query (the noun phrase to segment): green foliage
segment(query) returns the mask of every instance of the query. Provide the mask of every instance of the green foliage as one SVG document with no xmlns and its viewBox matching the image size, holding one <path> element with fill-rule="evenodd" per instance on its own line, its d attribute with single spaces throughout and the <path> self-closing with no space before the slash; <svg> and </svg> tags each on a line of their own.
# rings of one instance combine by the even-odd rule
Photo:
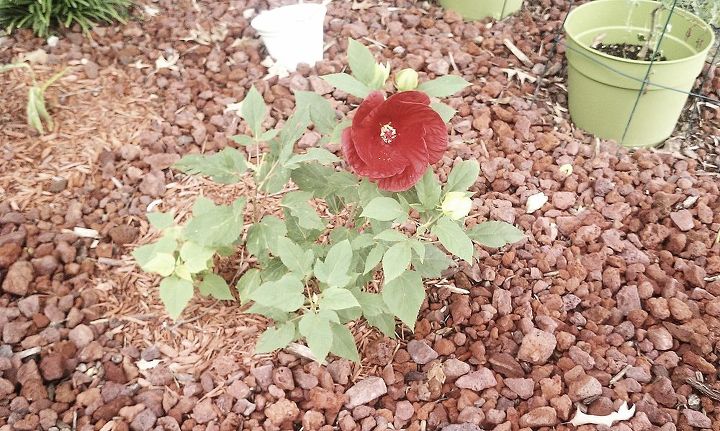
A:
<svg viewBox="0 0 720 431">
<path fill-rule="evenodd" d="M 197 198 L 191 217 L 178 227 L 172 214 L 149 213 L 148 220 L 162 234 L 156 242 L 135 249 L 134 258 L 144 270 L 162 275 L 160 295 L 172 319 L 177 319 L 191 299 L 196 286 L 199 293 L 220 300 L 232 300 L 236 295 L 247 313 L 259 313 L 274 322 L 258 339 L 256 352 L 267 353 L 296 341 L 305 342 L 320 362 L 330 353 L 359 362 L 359 355 L 347 323 L 361 318 L 389 337 L 394 337 L 398 319 L 412 330 L 425 297 L 424 278 L 439 278 L 455 262 L 436 243 L 454 256 L 472 262 L 475 242 L 498 247 L 523 238 L 514 227 L 498 222 L 481 223 L 466 233 L 463 214 L 448 216 L 442 204 L 458 198 L 467 203 L 480 169 L 476 161 L 456 163 L 444 188 L 430 168 L 412 190 L 401 193 L 384 193 L 372 182 L 337 169 L 338 157 L 321 146 L 345 127 L 328 101 L 315 93 L 297 92 L 295 113 L 275 129 L 266 130 L 262 127 L 268 110 L 259 92 L 251 88 L 240 110 L 250 135 L 233 138 L 244 147 L 207 155 L 188 155 L 175 165 L 185 173 L 205 175 L 218 182 L 233 184 L 252 175 L 258 191 L 247 194 L 248 206 L 243 197 L 228 205 L 219 205 L 206 198 Z M 340 77 L 365 92 L 384 86 L 385 67 L 375 63 L 368 49 L 353 40 L 349 55 L 352 74 Z M 244 260 L 251 263 L 232 290 L 226 280 L 213 272 L 214 255 L 231 252 L 240 246 Z M 295 144 L 310 127 L 323 135 L 318 146 L 296 153 Z M 425 87 L 436 96 L 463 88 L 457 79 L 441 79 Z M 418 224 L 413 236 L 399 226 L 406 223 Z M 280 198 L 265 206 L 270 194 Z"/>
<path fill-rule="evenodd" d="M 57 73 L 45 82 L 41 84 L 37 82 L 32 68 L 26 63 L 11 63 L 13 64 L 0 65 L 0 73 L 14 69 L 23 68 L 27 69 L 30 73 L 33 82 L 28 92 L 28 100 L 26 106 L 26 116 L 28 125 L 35 129 L 39 134 L 45 134 L 44 123 L 50 130 L 54 129 L 54 123 L 46 107 L 45 90 L 66 73 L 66 69 Z M 2 0 L 0 0 L 0 23 L 2 20 Z"/>
<path fill-rule="evenodd" d="M 63 27 L 68 28 L 77 23 L 84 32 L 88 33 L 93 26 L 100 22 L 111 23 L 115 21 L 125 23 L 128 16 L 128 10 L 134 3 L 130 0 L 0 0 L 0 25 L 10 32 L 17 28 L 31 28 L 37 36 L 42 37 L 48 36 L 52 27 Z"/>
<path fill-rule="evenodd" d="M 451 96 L 461 91 L 471 84 L 461 77 L 454 75 L 445 75 L 447 76 L 442 76 L 433 80 L 422 83 L 418 86 L 418 90 L 422 91 L 432 97 L 442 98 Z"/>
<path fill-rule="evenodd" d="M 678 0 L 677 5 L 679 7 L 687 10 L 693 13 L 706 22 L 716 28 L 720 27 L 720 2 L 716 0 Z M 673 4 L 673 0 L 662 0 L 666 8 L 670 8 Z"/>
</svg>

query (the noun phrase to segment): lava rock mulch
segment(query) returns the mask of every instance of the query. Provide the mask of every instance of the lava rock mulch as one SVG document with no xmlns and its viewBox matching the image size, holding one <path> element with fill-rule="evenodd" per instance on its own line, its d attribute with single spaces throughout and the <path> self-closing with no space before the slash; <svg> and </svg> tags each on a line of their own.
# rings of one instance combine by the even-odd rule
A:
<svg viewBox="0 0 720 431">
<path fill-rule="evenodd" d="M 627 400 L 637 408 L 634 417 L 613 427 L 618 430 L 719 429 L 717 366 L 720 349 L 720 177 L 698 169 L 698 162 L 651 150 L 630 152 L 575 131 L 563 111 L 561 54 L 545 57 L 568 5 L 562 1 L 529 1 L 524 12 L 500 24 L 465 23 L 456 15 L 427 4 L 400 0 L 390 6 L 348 2 L 332 2 L 327 20 L 327 60 L 282 79 L 265 79 L 264 52 L 243 14 L 248 9 L 268 7 L 259 1 L 177 3 L 164 0 L 153 4 L 161 13 L 123 27 L 97 28 L 91 41 L 72 31 L 62 35 L 55 48 L 21 30 L 0 48 L 2 64 L 22 52 L 45 49 L 52 65 L 85 58 L 81 72 L 91 79 L 103 68 L 118 67 L 129 77 L 126 85 L 141 86 L 156 102 L 157 118 L 149 128 L 127 142 L 110 143 L 95 161 L 99 188 L 85 193 L 74 226 L 99 228 L 99 240 L 78 236 L 57 208 L 18 208 L 0 201 L 0 430 L 312 430 L 471 430 L 566 429 L 578 405 L 595 415 L 608 415 Z M 287 351 L 252 363 L 209 351 L 202 368 L 179 374 L 170 346 L 125 338 L 117 317 L 106 317 L 108 294 L 121 304 L 128 292 L 104 290 L 95 280 L 109 272 L 147 225 L 137 222 L 150 202 L 165 195 L 175 175 L 168 167 L 183 153 L 230 146 L 229 136 L 243 131 L 237 116 L 224 106 L 242 99 L 249 86 L 255 83 L 273 108 L 269 126 L 288 115 L 293 106 L 292 90 L 312 90 L 355 105 L 359 101 L 327 86 L 317 75 L 342 71 L 346 37 L 361 39 L 397 68 L 412 67 L 428 77 L 460 72 L 474 85 L 448 102 L 459 111 L 451 126 L 451 149 L 436 168 L 442 180 L 458 158 L 479 160 L 481 168 L 469 225 L 489 218 L 519 225 L 528 238 L 503 250 L 481 249 L 475 265 L 460 264 L 449 278 L 430 285 L 416 329 L 393 341 L 373 332 L 362 338 L 363 367 L 339 359 L 322 366 Z M 546 64 L 553 70 L 537 102 L 531 103 L 534 85 L 522 76 L 536 77 Z M 526 198 L 542 190 L 550 199 L 539 211 L 526 214 Z M 505 47 L 506 38 L 528 55 L 534 67 L 521 64 Z M 180 53 L 175 69 L 154 70 L 156 58 Z M 718 134 L 713 111 L 702 113 L 704 131 Z M 142 322 L 163 331 L 163 315 Z M 309 131 L 300 144 L 311 146 L 318 139 Z M 113 226 L 100 225 L 112 206 Z M 717 93 L 720 81 L 715 75 L 707 83 Z M 110 177 L 127 187 L 120 195 Z M 606 429 L 585 424 L 582 430 Z M 572 174 L 559 167 L 571 164 Z"/>
</svg>

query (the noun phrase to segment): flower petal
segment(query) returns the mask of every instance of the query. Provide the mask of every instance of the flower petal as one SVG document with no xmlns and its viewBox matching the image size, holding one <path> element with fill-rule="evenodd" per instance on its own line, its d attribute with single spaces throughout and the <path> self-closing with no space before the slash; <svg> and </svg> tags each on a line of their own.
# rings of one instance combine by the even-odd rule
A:
<svg viewBox="0 0 720 431">
<path fill-rule="evenodd" d="M 380 189 L 393 192 L 398 192 L 408 190 L 420 180 L 424 174 L 427 165 L 423 165 L 409 164 L 402 172 L 391 177 L 378 180 L 377 184 Z"/>
<path fill-rule="evenodd" d="M 366 173 L 360 174 L 374 178 L 385 178 L 396 174 L 402 171 L 407 164 L 407 159 L 392 145 L 387 145 L 382 142 L 379 134 L 380 126 L 376 127 L 361 127 L 352 129 L 352 139 L 355 144 L 354 147 L 358 156 L 366 165 Z"/>
<path fill-rule="evenodd" d="M 378 91 L 374 91 L 365 98 L 358 108 L 353 119 L 353 127 L 357 127 L 360 126 L 364 119 L 369 116 L 371 117 L 376 110 L 382 106 L 385 101 L 384 97 L 382 92 Z"/>
</svg>

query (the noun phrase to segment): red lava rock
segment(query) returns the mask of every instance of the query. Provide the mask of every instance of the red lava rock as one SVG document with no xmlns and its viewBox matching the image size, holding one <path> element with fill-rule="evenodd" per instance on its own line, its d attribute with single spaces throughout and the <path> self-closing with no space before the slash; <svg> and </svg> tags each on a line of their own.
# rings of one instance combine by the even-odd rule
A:
<svg viewBox="0 0 720 431">
<path fill-rule="evenodd" d="M 252 392 L 250 388 L 246 383 L 241 380 L 237 380 L 231 384 L 227 389 L 227 393 L 231 395 L 237 399 L 243 399 L 248 397 Z"/>
<path fill-rule="evenodd" d="M 693 318 L 693 314 L 688 305 L 683 301 L 677 298 L 670 298 L 668 301 L 670 312 L 673 318 L 679 321 L 684 322 Z"/>
<path fill-rule="evenodd" d="M 657 325 L 652 327 L 647 330 L 647 335 L 648 339 L 653 345 L 657 350 L 664 351 L 669 350 L 673 348 L 673 338 L 669 331 L 663 327 Z"/>
<path fill-rule="evenodd" d="M 626 316 L 633 310 L 638 310 L 642 308 L 637 286 L 635 285 L 626 285 L 619 290 L 616 296 L 617 306 L 620 311 Z"/>
<path fill-rule="evenodd" d="M 692 427 L 699 428 L 711 428 L 713 422 L 706 415 L 701 412 L 689 409 L 684 409 L 682 413 L 686 420 L 688 425 Z"/>
<path fill-rule="evenodd" d="M 113 242 L 118 245 L 124 245 L 132 243 L 136 240 L 139 234 L 138 228 L 132 226 L 126 225 L 121 225 L 113 227 L 111 230 L 110 228 L 109 234 Z"/>
<path fill-rule="evenodd" d="M 6 292 L 20 296 L 25 296 L 28 292 L 29 286 L 34 278 L 34 269 L 31 263 L 24 261 L 20 261 L 11 265 L 6 275 L 2 284 L 2 289 Z"/>
<path fill-rule="evenodd" d="M 275 385 L 282 389 L 287 390 L 293 390 L 295 387 L 292 371 L 287 367 L 277 367 L 273 372 L 272 380 Z"/>
<path fill-rule="evenodd" d="M 490 356 L 488 361 L 493 370 L 506 377 L 524 377 L 525 373 L 519 362 L 512 356 L 506 353 L 498 353 Z"/>
<path fill-rule="evenodd" d="M 470 372 L 472 366 L 455 358 L 451 358 L 444 362 L 443 367 L 443 371 L 447 379 L 454 379 L 462 376 Z"/>
<path fill-rule="evenodd" d="M 520 418 L 520 427 L 534 427 L 553 426 L 557 424 L 557 413 L 553 407 L 539 407 L 532 410 Z"/>
<path fill-rule="evenodd" d="M 212 399 L 206 398 L 195 405 L 192 411 L 193 418 L 200 424 L 204 424 L 212 421 L 216 419 L 218 415 L 213 405 Z"/>
<path fill-rule="evenodd" d="M 533 396 L 535 383 L 532 379 L 520 378 L 507 378 L 503 381 L 505 386 L 517 394 L 520 398 L 524 399 L 528 399 Z"/>
<path fill-rule="evenodd" d="M 348 397 L 348 401 L 344 404 L 346 408 L 351 409 L 360 405 L 366 404 L 378 398 L 387 393 L 387 388 L 383 379 L 378 377 L 367 377 L 354 385 L 344 393 Z"/>
<path fill-rule="evenodd" d="M 154 426 L 157 420 L 155 413 L 150 409 L 146 408 L 139 413 L 135 416 L 130 424 L 130 429 L 133 431 L 147 431 L 151 430 Z"/>
<path fill-rule="evenodd" d="M 434 360 L 439 356 L 437 352 L 430 347 L 426 342 L 422 341 L 414 340 L 410 340 L 407 345 L 407 350 L 410 355 L 412 359 L 415 363 L 423 365 L 428 363 Z"/>
<path fill-rule="evenodd" d="M 491 370 L 480 366 L 477 371 L 474 371 L 460 377 L 455 383 L 458 388 L 469 389 L 476 391 L 481 391 L 485 389 L 493 387 L 497 385 L 497 381 Z"/>
<path fill-rule="evenodd" d="M 565 210 L 571 208 L 575 204 L 576 200 L 576 194 L 572 192 L 563 192 L 562 191 L 553 193 L 552 198 L 552 203 L 554 207 L 560 210 Z"/>
<path fill-rule="evenodd" d="M 273 383 L 273 364 L 268 364 L 260 366 L 253 368 L 250 372 L 255 378 L 259 386 L 264 389 Z"/>
<path fill-rule="evenodd" d="M 319 430 L 325 423 L 325 417 L 322 413 L 315 411 L 309 410 L 304 413 L 302 420 L 302 425 L 304 429 L 311 431 L 315 431 Z"/>
<path fill-rule="evenodd" d="M 602 386 L 596 378 L 585 374 L 583 374 L 569 384 L 568 395 L 573 402 L 589 400 L 599 396 L 602 394 Z"/>
<path fill-rule="evenodd" d="M 670 217 L 674 223 L 680 230 L 685 232 L 689 231 L 694 228 L 694 223 L 692 213 L 688 210 L 681 210 L 679 211 L 670 213 Z"/>
<path fill-rule="evenodd" d="M 554 351 L 557 344 L 557 341 L 554 335 L 548 332 L 533 328 L 523 338 L 517 357 L 519 360 L 536 364 L 545 364 Z"/>
<path fill-rule="evenodd" d="M 89 326 L 82 324 L 84 325 L 79 325 L 72 329 L 68 335 L 70 340 L 80 349 L 88 345 L 92 341 L 94 340 L 95 336 L 92 330 Z"/>
<path fill-rule="evenodd" d="M 16 243 L 10 242 L 0 246 L 0 268 L 7 268 L 17 261 L 20 256 L 22 252 L 22 247 Z"/>
<path fill-rule="evenodd" d="M 345 385 L 348 383 L 350 376 L 352 370 L 350 361 L 343 359 L 339 359 L 334 361 L 327 366 L 327 370 L 330 374 L 333 380 L 337 383 L 341 385 Z"/>
<path fill-rule="evenodd" d="M 283 398 L 265 408 L 265 415 L 273 425 L 278 426 L 295 421 L 298 417 L 300 413 L 298 408 L 295 402 Z"/>
<path fill-rule="evenodd" d="M 666 407 L 670 408 L 674 408 L 677 403 L 677 395 L 669 378 L 665 377 L 659 377 L 651 386 L 650 393 L 657 402 Z"/>
<path fill-rule="evenodd" d="M 54 353 L 46 356 L 40 362 L 39 368 L 43 378 L 47 381 L 57 380 L 65 376 L 66 372 L 65 363 L 64 365 L 65 359 L 58 353 Z"/>
</svg>

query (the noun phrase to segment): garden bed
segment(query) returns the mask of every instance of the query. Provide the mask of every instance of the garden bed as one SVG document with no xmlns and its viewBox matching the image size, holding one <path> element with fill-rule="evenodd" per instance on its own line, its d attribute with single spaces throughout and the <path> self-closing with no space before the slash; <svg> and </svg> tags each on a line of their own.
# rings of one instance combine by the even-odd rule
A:
<svg viewBox="0 0 720 431">
<path fill-rule="evenodd" d="M 720 315 L 720 184 L 711 136 L 717 136 L 720 111 L 704 105 L 697 123 L 681 125 L 694 131 L 690 140 L 682 129 L 669 149 L 631 152 L 574 130 L 566 115 L 561 50 L 552 60 L 545 57 L 567 11 L 567 2 L 527 2 L 525 11 L 498 24 L 467 23 L 437 7 L 401 0 L 392 5 L 333 1 L 328 11 L 325 61 L 281 79 L 266 79 L 263 50 L 248 22 L 245 10 L 268 5 L 258 1 L 217 3 L 160 1 L 138 9 L 143 18 L 125 26 L 96 28 L 91 42 L 78 33 L 63 34 L 55 48 L 21 30 L 0 43 L 0 64 L 41 48 L 49 55 L 34 66 L 43 77 L 69 65 L 69 72 L 47 91 L 58 130 L 40 138 L 25 125 L 23 103 L 27 81 L 20 72 L 0 75 L 5 102 L 0 107 L 0 277 L 4 291 L 0 301 L 0 425 L 19 430 L 49 429 L 62 423 L 80 430 L 291 429 L 293 420 L 307 430 L 324 429 L 471 429 L 568 428 L 577 403 L 589 403 L 588 413 L 606 415 L 626 400 L 637 406 L 635 416 L 619 429 L 718 428 L 717 400 L 695 390 L 687 381 L 702 376 L 708 387 L 716 387 Z M 478 159 L 481 168 L 469 224 L 490 219 L 516 224 L 528 237 L 517 245 L 479 251 L 475 265 L 460 264 L 445 278 L 430 283 L 415 334 L 399 330 L 395 341 L 360 323 L 352 327 L 363 361 L 360 365 L 332 358 L 322 367 L 291 351 L 253 357 L 253 342 L 266 326 L 265 319 L 241 313 L 236 303 L 195 299 L 177 323 L 167 319 L 157 294 L 156 279 L 140 272 L 129 255 L 134 247 L 153 239 L 144 215 L 149 205 L 184 217 L 200 193 L 223 203 L 249 192 L 251 185 L 220 186 L 168 169 L 183 154 L 234 145 L 227 137 L 244 132 L 240 117 L 226 105 L 239 102 L 254 83 L 272 107 L 269 127 L 293 111 L 292 90 L 311 90 L 348 103 L 336 105 L 344 112 L 361 101 L 330 88 L 318 75 L 343 71 L 347 37 L 360 40 L 397 69 L 412 67 L 430 76 L 461 74 L 473 85 L 448 101 L 460 113 L 452 122 L 449 150 L 435 168 L 442 181 L 458 159 Z M 229 282 L 246 268 L 236 258 L 221 263 L 221 272 Z M 542 64 L 552 67 L 535 104 L 530 102 Z M 527 197 L 544 192 L 550 202 L 528 215 Z M 715 71 L 702 92 L 717 98 L 720 80 Z M 528 56 L 531 64 L 525 65 L 507 49 L 506 38 Z M 300 140 L 301 149 L 314 145 L 319 138 L 311 131 Z M 180 57 L 171 67 L 156 68 L 156 59 Z"/>
</svg>

